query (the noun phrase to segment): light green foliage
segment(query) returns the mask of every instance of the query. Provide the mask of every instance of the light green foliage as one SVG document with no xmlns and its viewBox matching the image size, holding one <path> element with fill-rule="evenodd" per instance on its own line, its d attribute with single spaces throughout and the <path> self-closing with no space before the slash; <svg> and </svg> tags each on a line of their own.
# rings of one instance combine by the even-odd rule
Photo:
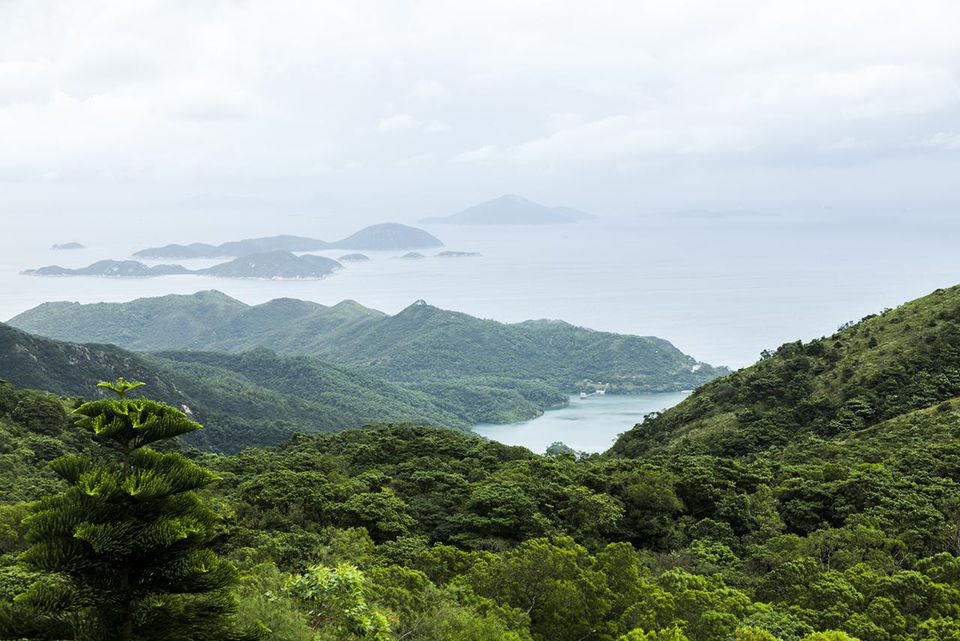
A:
<svg viewBox="0 0 960 641">
<path fill-rule="evenodd" d="M 306 606 L 311 627 L 318 633 L 314 638 L 318 641 L 325 639 L 368 641 L 389 641 L 391 637 L 389 624 L 385 615 L 369 606 L 365 594 L 365 579 L 363 573 L 355 567 L 345 563 L 332 568 L 320 565 L 313 566 L 304 574 L 291 578 L 284 587 L 287 593 Z"/>
</svg>

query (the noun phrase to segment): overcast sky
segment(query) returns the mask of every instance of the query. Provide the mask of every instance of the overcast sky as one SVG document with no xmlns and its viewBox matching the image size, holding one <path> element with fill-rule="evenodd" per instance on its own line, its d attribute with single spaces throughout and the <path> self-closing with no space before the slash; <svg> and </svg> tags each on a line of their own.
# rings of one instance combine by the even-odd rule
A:
<svg viewBox="0 0 960 641">
<path fill-rule="evenodd" d="M 952 207 L 960 201 L 960 1 L 827 0 L 551 2 L 519 0 L 376 2 L 337 0 L 162 1 L 0 0 L 0 211 L 70 206 L 76 212 L 136 206 L 163 207 L 184 201 L 232 207 L 239 203 L 334 213 L 378 212 L 380 218 L 413 219 L 426 214 L 445 214 L 502 193 L 519 193 L 550 204 L 570 205 L 607 215 L 685 208 Z"/>
</svg>

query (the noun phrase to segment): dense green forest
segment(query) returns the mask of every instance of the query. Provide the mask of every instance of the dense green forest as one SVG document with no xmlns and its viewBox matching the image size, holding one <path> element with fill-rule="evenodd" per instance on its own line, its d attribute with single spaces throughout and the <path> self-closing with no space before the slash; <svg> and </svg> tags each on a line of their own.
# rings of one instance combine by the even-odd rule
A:
<svg viewBox="0 0 960 641">
<path fill-rule="evenodd" d="M 578 456 L 558 446 L 545 457 L 444 428 L 384 425 L 329 434 L 299 435 L 278 446 L 228 453 L 183 449 L 191 463 L 210 470 L 219 478 L 197 490 L 200 500 L 222 516 L 211 550 L 237 570 L 232 624 L 280 641 L 305 639 L 599 641 L 801 641 L 955 641 L 960 638 L 960 411 L 956 374 L 960 369 L 960 288 L 952 288 L 842 328 L 824 340 L 784 345 L 752 367 L 706 384 L 681 405 L 628 431 L 606 455 Z M 47 463 L 63 455 L 110 456 L 103 438 L 76 426 L 78 401 L 6 385 L 0 386 L 0 599 L 8 601 L 45 575 L 30 563 L 36 502 L 69 486 Z"/>
</svg>

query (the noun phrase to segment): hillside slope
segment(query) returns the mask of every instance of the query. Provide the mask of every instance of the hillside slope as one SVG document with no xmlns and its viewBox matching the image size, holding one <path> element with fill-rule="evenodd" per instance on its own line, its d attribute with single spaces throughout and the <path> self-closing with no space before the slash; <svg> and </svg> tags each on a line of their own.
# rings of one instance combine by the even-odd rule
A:
<svg viewBox="0 0 960 641">
<path fill-rule="evenodd" d="M 787 343 L 752 366 L 706 384 L 679 405 L 623 434 L 611 451 L 615 454 L 633 456 L 690 448 L 715 454 L 744 455 L 786 444 L 802 436 L 829 438 L 857 431 L 907 413 L 929 407 L 960 395 L 960 286 L 955 286 L 844 326 L 833 335 L 805 343 Z"/>
<path fill-rule="evenodd" d="M 171 353 L 155 356 L 132 353 L 111 345 L 75 344 L 36 337 L 0 323 L 0 378 L 20 387 L 47 390 L 61 395 L 89 397 L 97 394 L 96 382 L 124 377 L 145 382 L 148 395 L 178 407 L 189 407 L 194 416 L 209 428 L 187 439 L 193 444 L 223 451 L 235 451 L 252 445 L 276 443 L 296 432 L 330 432 L 371 423 L 410 422 L 465 428 L 472 422 L 462 416 L 468 413 L 461 404 L 441 403 L 424 393 L 383 381 L 373 376 L 306 357 L 284 358 L 265 350 L 236 355 L 189 353 Z"/>
</svg>

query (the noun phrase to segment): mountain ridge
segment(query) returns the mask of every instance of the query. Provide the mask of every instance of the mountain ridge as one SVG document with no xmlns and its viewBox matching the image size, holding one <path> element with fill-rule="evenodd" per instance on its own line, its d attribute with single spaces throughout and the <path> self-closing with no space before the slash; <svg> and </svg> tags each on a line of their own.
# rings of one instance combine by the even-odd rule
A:
<svg viewBox="0 0 960 641">
<path fill-rule="evenodd" d="M 669 341 L 657 337 L 624 335 L 585 329 L 564 322 L 502 323 L 435 307 L 419 301 L 391 316 L 347 301 L 331 307 L 293 299 L 280 299 L 251 307 L 208 291 L 195 300 L 189 296 L 138 299 L 130 302 L 87 306 L 47 304 L 13 317 L 9 323 L 25 330 L 63 340 L 88 341 L 119 340 L 125 348 L 144 351 L 198 348 L 232 352 L 264 347 L 285 354 L 303 354 L 363 368 L 389 380 L 409 381 L 456 376 L 542 380 L 572 391 L 595 380 L 613 384 L 613 391 L 676 391 L 692 388 L 724 371 L 702 363 L 676 349 Z M 180 319 L 176 324 L 164 323 L 165 316 Z M 152 319 L 146 326 L 139 325 L 142 316 Z"/>
</svg>

